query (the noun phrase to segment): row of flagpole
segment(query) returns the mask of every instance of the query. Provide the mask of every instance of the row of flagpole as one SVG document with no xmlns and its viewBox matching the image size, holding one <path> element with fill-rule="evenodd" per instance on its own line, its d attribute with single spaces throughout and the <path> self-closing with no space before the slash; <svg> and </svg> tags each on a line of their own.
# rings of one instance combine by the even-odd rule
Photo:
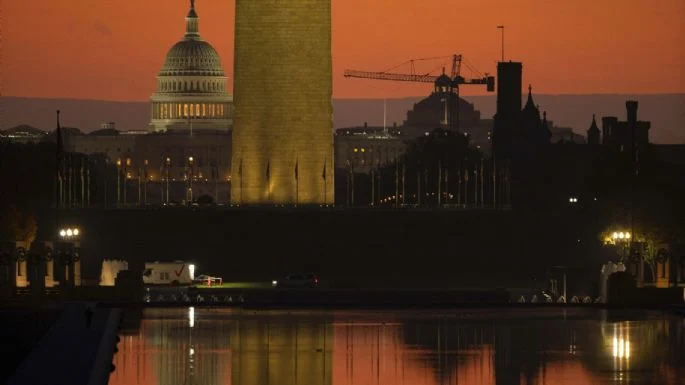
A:
<svg viewBox="0 0 685 385">
<path fill-rule="evenodd" d="M 298 205 L 299 203 L 299 157 L 296 157 L 293 176 L 295 181 L 295 204 Z M 321 177 L 323 181 L 323 188 L 324 204 L 329 204 L 327 196 L 328 191 L 327 186 L 327 175 L 328 163 L 325 158 L 324 161 Z M 267 161 L 265 175 L 266 176 L 268 200 L 272 201 L 271 171 L 271 165 L 270 160 Z M 238 175 L 240 186 L 240 203 L 243 204 L 242 190 L 243 192 L 243 159 L 241 158 L 238 169 Z"/>
<path fill-rule="evenodd" d="M 457 183 L 456 204 L 460 206 L 485 207 L 490 205 L 486 203 L 485 196 L 486 185 L 485 168 L 485 158 L 481 157 L 479 161 L 470 168 L 465 165 L 457 173 L 456 177 Z M 406 162 L 396 161 L 394 175 L 395 183 L 394 203 L 396 207 L 409 204 L 406 192 L 407 185 Z M 450 194 L 450 169 L 442 166 L 442 161 L 438 161 L 436 170 L 437 182 L 434 187 L 437 192 L 437 205 L 449 204 Z M 490 192 L 493 208 L 497 204 L 496 196 L 500 194 L 502 202 L 508 202 L 509 180 L 508 170 L 498 170 L 500 176 L 492 172 L 492 182 Z M 379 164 L 369 170 L 371 197 L 368 205 L 373 206 L 389 201 L 382 198 L 382 168 Z M 426 167 L 416 169 L 416 198 L 413 203 L 420 206 L 427 203 L 423 200 L 431 194 L 427 192 L 429 171 Z M 354 163 L 347 161 L 347 186 L 346 205 L 351 206 L 356 205 L 355 195 L 357 191 L 355 187 L 355 173 Z M 497 190 L 497 179 L 503 180 L 502 186 Z M 474 180 L 469 184 L 472 174 Z M 472 186 L 472 198 L 469 192 Z"/>
</svg>

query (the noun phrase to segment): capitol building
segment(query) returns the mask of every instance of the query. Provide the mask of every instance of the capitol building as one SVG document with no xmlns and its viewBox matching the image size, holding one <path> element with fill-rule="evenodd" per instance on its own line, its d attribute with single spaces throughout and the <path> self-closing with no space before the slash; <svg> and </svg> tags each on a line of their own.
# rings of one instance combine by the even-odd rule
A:
<svg viewBox="0 0 685 385">
<path fill-rule="evenodd" d="M 221 64 L 220 58 L 214 47 L 200 38 L 198 18 L 193 1 L 186 17 L 186 31 L 184 37 L 169 50 L 162 68 L 157 77 L 157 89 L 151 98 L 151 115 L 150 130 L 154 132 L 183 131 L 213 131 L 224 132 L 229 131 L 232 125 L 233 99 L 226 91 L 227 78 Z"/>
<path fill-rule="evenodd" d="M 85 135 L 65 135 L 65 150 L 88 155 L 103 154 L 111 164 L 116 164 L 124 182 L 117 199 L 122 205 L 152 202 L 181 203 L 194 200 L 203 195 L 207 195 L 217 202 L 228 202 L 231 176 L 231 149 L 233 125 L 233 98 L 227 88 L 227 77 L 222 67 L 220 57 L 212 45 L 202 39 L 199 32 L 199 18 L 195 8 L 194 0 L 190 0 L 190 8 L 185 19 L 185 33 L 182 39 L 171 47 L 157 76 L 156 89 L 151 98 L 151 118 L 147 129 L 128 131 L 118 131 L 113 123 L 106 123 L 98 130 Z M 138 191 L 146 191 L 142 197 Z"/>
</svg>

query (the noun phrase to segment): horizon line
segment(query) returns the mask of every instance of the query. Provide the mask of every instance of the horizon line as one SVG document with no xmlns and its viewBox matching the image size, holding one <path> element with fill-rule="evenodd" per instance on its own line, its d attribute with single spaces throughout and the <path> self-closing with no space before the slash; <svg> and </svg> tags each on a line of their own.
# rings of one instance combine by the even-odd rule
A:
<svg viewBox="0 0 685 385">
<path fill-rule="evenodd" d="M 137 99 L 127 100 L 87 98 L 74 98 L 56 97 L 34 96 L 8 95 L 1 95 L 0 99 L 8 99 L 12 98 L 17 99 L 55 100 L 89 101 L 98 102 L 127 103 L 149 103 L 150 99 Z M 613 92 L 611 93 L 534 93 L 534 96 L 630 96 L 634 97 L 645 96 L 662 96 L 666 95 L 670 96 L 681 95 L 685 95 L 685 92 L 666 92 L 644 93 L 621 93 Z M 332 100 L 396 100 L 422 98 L 428 97 L 430 95 L 417 95 L 413 96 L 383 97 L 374 98 L 364 97 L 333 97 Z M 460 95 L 461 98 L 478 97 L 496 97 L 496 93 L 472 95 Z M 523 92 L 522 95 L 527 95 L 527 92 Z"/>
</svg>

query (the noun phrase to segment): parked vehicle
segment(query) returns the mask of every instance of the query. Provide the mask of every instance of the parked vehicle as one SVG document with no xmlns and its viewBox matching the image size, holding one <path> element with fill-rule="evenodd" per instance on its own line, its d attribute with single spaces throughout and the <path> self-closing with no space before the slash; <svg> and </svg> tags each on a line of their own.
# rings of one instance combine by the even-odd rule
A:
<svg viewBox="0 0 685 385">
<path fill-rule="evenodd" d="M 280 280 L 272 280 L 272 287 L 287 288 L 315 288 L 319 286 L 319 278 L 315 274 L 309 273 L 302 273 L 300 274 L 293 274 L 286 277 Z"/>
<path fill-rule="evenodd" d="M 143 273 L 143 283 L 151 285 L 189 285 L 193 284 L 195 265 L 180 261 L 174 262 L 159 262 L 145 263 L 145 269 Z"/>
<path fill-rule="evenodd" d="M 199 285 L 216 286 L 214 285 L 220 286 L 222 283 L 222 278 L 220 277 L 215 277 L 203 274 L 198 276 L 193 280 L 193 284 L 198 285 Z"/>
</svg>

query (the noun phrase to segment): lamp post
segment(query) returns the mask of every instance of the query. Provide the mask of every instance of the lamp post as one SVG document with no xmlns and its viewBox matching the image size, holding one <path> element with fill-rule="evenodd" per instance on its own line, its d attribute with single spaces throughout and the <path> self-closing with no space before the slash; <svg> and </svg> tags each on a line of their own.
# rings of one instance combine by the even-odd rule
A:
<svg viewBox="0 0 685 385">
<path fill-rule="evenodd" d="M 118 158 L 116 162 L 117 172 L 117 207 L 119 207 L 120 203 L 120 190 L 121 192 L 120 184 L 121 164 L 122 163 L 120 158 Z"/>
<path fill-rule="evenodd" d="M 143 186 L 143 200 L 144 204 L 147 204 L 147 187 L 149 179 L 148 174 L 148 161 L 146 158 L 144 161 L 144 173 L 143 175 L 145 180 Z"/>
<path fill-rule="evenodd" d="M 124 180 L 123 197 L 124 205 L 128 204 L 127 203 L 127 195 L 128 175 L 128 167 L 131 166 L 131 160 L 130 158 L 126 158 L 124 166 Z"/>
<path fill-rule="evenodd" d="M 168 206 L 169 202 L 169 182 L 170 172 L 171 160 L 168 156 L 165 160 L 165 171 L 166 191 L 166 203 Z"/>
<path fill-rule="evenodd" d="M 611 238 L 616 246 L 620 246 L 621 254 L 621 262 L 624 262 L 625 256 L 625 249 L 626 243 L 630 242 L 633 235 L 629 232 L 618 231 L 611 234 Z"/>
<path fill-rule="evenodd" d="M 193 171 L 194 159 L 191 155 L 188 158 L 188 172 L 187 174 L 188 184 L 186 200 L 187 200 L 188 204 L 191 204 L 193 199 L 193 192 L 192 188 L 193 188 L 192 184 L 193 178 Z"/>
<path fill-rule="evenodd" d="M 63 261 L 59 261 L 65 263 L 64 277 L 65 277 L 69 285 L 74 286 L 81 286 L 80 244 L 81 230 L 77 227 L 64 227 L 59 230 L 58 234 L 62 242 L 73 245 L 73 251 L 71 248 L 67 253 L 67 258 Z"/>
</svg>

